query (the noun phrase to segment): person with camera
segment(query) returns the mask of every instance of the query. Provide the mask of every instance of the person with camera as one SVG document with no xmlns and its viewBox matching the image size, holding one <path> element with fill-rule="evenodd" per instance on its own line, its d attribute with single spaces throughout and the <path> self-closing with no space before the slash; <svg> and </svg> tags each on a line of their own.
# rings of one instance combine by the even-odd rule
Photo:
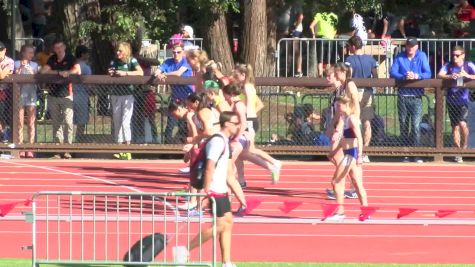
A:
<svg viewBox="0 0 475 267">
<path fill-rule="evenodd" d="M 137 88 L 133 85 L 127 85 L 125 86 L 113 87 L 110 92 L 113 122 L 113 130 L 115 141 L 120 144 L 130 144 L 132 136 L 131 129 L 131 121 L 134 108 L 134 93 Z M 120 42 L 116 51 L 116 58 L 111 61 L 109 70 L 109 74 L 116 77 L 131 76 L 143 76 L 143 71 L 136 58 L 132 57 L 132 52 L 131 45 L 126 42 Z M 122 153 L 114 154 L 114 157 L 125 160 L 129 160 L 132 158 L 131 153 L 124 152 Z"/>
</svg>

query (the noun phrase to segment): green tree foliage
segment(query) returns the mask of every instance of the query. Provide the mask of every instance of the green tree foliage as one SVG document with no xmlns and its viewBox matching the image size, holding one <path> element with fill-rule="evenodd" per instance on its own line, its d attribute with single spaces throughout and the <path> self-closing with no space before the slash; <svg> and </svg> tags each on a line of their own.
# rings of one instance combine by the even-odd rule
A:
<svg viewBox="0 0 475 267">
<path fill-rule="evenodd" d="M 133 40 L 137 38 L 137 33 L 142 31 L 145 37 L 156 40 L 165 41 L 175 32 L 180 28 L 181 24 L 185 22 L 197 26 L 212 22 L 214 8 L 220 8 L 226 11 L 230 9 L 236 9 L 237 4 L 237 0 L 169 0 L 163 1 L 143 0 L 101 1 L 102 21 L 85 20 L 80 24 L 80 36 L 85 37 L 89 36 L 91 32 L 99 32 L 103 38 L 111 41 L 124 40 Z"/>
</svg>

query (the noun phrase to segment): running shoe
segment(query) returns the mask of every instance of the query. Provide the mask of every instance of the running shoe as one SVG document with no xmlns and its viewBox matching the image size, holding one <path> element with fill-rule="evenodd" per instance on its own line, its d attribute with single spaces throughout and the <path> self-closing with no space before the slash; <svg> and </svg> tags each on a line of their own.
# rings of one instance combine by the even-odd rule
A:
<svg viewBox="0 0 475 267">
<path fill-rule="evenodd" d="M 296 73 L 295 73 L 294 77 L 299 78 L 303 77 L 303 73 L 302 72 L 298 72 Z"/>
<path fill-rule="evenodd" d="M 197 208 L 192 208 L 194 209 L 189 210 L 187 214 L 187 215 L 189 218 L 192 217 L 199 217 L 203 216 L 203 211 L 198 210 Z"/>
<path fill-rule="evenodd" d="M 351 199 L 355 199 L 359 197 L 358 196 L 355 190 L 353 189 L 349 190 L 346 190 L 344 193 L 345 198 Z"/>
<path fill-rule="evenodd" d="M 29 158 L 34 158 L 34 156 L 33 152 L 29 151 L 27 152 L 26 153 L 26 157 Z"/>
<path fill-rule="evenodd" d="M 351 199 L 355 199 L 359 197 L 358 196 L 355 190 L 353 189 L 349 190 L 346 190 L 344 193 L 345 198 Z M 331 189 L 326 189 L 326 191 L 327 199 L 331 200 L 335 200 L 336 198 L 335 192 Z"/>
<path fill-rule="evenodd" d="M 371 219 L 371 217 L 369 216 L 365 219 L 364 220 L 364 215 L 362 214 L 360 214 L 358 218 L 359 221 L 363 221 Z"/>
<path fill-rule="evenodd" d="M 186 202 L 183 204 L 178 206 L 177 208 L 180 210 L 190 210 L 194 209 L 197 205 L 197 203 Z"/>
<path fill-rule="evenodd" d="M 132 158 L 131 153 L 116 153 L 118 154 L 113 154 L 114 158 L 116 158 L 122 160 L 131 160 Z"/>
<path fill-rule="evenodd" d="M 456 156 L 454 159 L 455 162 L 459 163 L 463 163 L 463 158 L 460 156 Z"/>
<path fill-rule="evenodd" d="M 370 160 L 368 156 L 366 155 L 364 155 L 362 161 L 363 159 L 363 163 L 370 163 Z"/>
<path fill-rule="evenodd" d="M 186 167 L 179 169 L 180 174 L 181 173 L 185 173 L 183 174 L 188 173 L 190 172 L 190 167 Z"/>
<path fill-rule="evenodd" d="M 235 215 L 239 217 L 241 217 L 245 215 L 246 213 L 246 209 L 242 207 L 239 207 L 239 208 L 236 213 Z"/>
<path fill-rule="evenodd" d="M 343 221 L 345 219 L 345 215 L 344 214 L 340 214 L 336 213 L 335 214 L 331 216 L 326 218 L 325 221 L 332 221 L 336 222 L 339 221 Z"/>
<path fill-rule="evenodd" d="M 72 157 L 70 153 L 64 153 L 63 157 L 66 159 L 71 159 Z"/>
<path fill-rule="evenodd" d="M 335 192 L 331 189 L 326 189 L 326 193 L 327 199 L 331 200 L 335 200 L 336 198 Z"/>
<path fill-rule="evenodd" d="M 280 177 L 280 174 L 282 163 L 281 161 L 276 161 L 272 168 L 272 174 L 271 172 L 272 178 L 272 183 L 275 184 L 279 181 Z"/>
</svg>

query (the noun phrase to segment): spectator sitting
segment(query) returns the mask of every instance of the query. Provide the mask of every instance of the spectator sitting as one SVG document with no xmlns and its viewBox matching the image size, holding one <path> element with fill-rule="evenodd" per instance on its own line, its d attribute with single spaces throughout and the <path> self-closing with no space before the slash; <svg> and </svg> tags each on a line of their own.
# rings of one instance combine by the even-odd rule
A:
<svg viewBox="0 0 475 267">
<path fill-rule="evenodd" d="M 289 135 L 289 139 L 293 140 L 297 144 L 303 145 L 308 144 L 312 144 L 314 138 L 316 134 L 315 125 L 319 125 L 320 117 L 314 110 L 313 106 L 310 104 L 305 104 L 302 106 L 296 107 L 294 112 L 286 115 L 286 120 L 289 124 L 288 131 Z"/>
</svg>

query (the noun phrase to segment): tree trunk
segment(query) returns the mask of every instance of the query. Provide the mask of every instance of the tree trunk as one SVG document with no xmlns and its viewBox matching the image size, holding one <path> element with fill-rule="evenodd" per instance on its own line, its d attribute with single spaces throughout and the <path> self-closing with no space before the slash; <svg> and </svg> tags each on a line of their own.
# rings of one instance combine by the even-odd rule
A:
<svg viewBox="0 0 475 267">
<path fill-rule="evenodd" d="M 58 33 L 58 38 L 59 36 L 72 51 L 73 51 L 79 40 L 79 27 L 80 21 L 78 17 L 79 12 L 80 8 L 76 1 L 52 1 L 52 16 L 48 19 L 50 20 L 48 23 L 53 26 L 53 32 Z"/>
<path fill-rule="evenodd" d="M 110 41 L 105 40 L 101 34 L 97 32 L 93 32 L 90 36 L 90 40 L 88 40 L 89 45 L 91 49 L 91 65 L 95 73 L 100 74 L 106 74 L 111 60 L 114 56 L 114 50 L 113 46 Z M 85 7 L 85 12 L 81 15 L 87 20 L 97 22 L 101 24 L 105 24 L 110 23 L 107 16 L 101 16 L 101 7 L 112 4 L 110 1 L 99 1 L 89 0 Z"/>
<path fill-rule="evenodd" d="M 276 77 L 276 58 L 278 37 L 277 34 L 277 26 L 278 16 L 285 5 L 284 0 L 267 0 L 267 55 L 267 63 L 264 70 L 264 76 L 269 77 Z"/>
<path fill-rule="evenodd" d="M 257 77 L 261 77 L 266 75 L 268 53 L 267 44 L 267 36 L 268 32 L 266 10 L 266 1 L 262 0 L 245 0 L 244 3 L 243 37 L 242 46 L 242 58 L 244 62 L 252 65 L 254 69 L 254 75 Z"/>
<path fill-rule="evenodd" d="M 215 9 L 215 17 L 207 29 L 204 30 L 205 33 L 204 38 L 204 44 L 209 53 L 210 58 L 217 62 L 221 62 L 223 66 L 223 73 L 230 73 L 234 66 L 234 62 L 231 51 L 231 48 L 228 36 L 228 32 L 225 15 L 224 11 L 220 9 Z"/>
</svg>

